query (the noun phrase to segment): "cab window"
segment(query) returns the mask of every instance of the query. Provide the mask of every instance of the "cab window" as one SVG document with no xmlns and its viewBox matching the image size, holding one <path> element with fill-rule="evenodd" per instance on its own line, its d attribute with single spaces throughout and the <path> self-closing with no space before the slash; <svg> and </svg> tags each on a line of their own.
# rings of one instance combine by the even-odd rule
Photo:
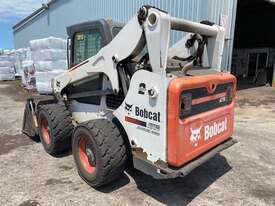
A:
<svg viewBox="0 0 275 206">
<path fill-rule="evenodd" d="M 102 38 L 101 33 L 97 30 L 87 30 L 89 31 L 79 32 L 74 35 L 74 41 L 73 46 L 74 50 L 73 59 L 73 63 L 74 65 L 78 64 L 91 57 L 95 55 L 101 49 L 102 45 Z"/>
</svg>

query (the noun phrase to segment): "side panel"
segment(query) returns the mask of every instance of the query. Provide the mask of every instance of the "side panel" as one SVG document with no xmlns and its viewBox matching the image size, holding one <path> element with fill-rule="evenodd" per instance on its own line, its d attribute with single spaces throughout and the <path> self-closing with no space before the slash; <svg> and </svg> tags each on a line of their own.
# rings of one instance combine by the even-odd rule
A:
<svg viewBox="0 0 275 206">
<path fill-rule="evenodd" d="M 185 77 L 174 80 L 170 83 L 168 97 L 168 138 L 167 142 L 168 146 L 168 163 L 173 166 L 179 167 L 185 164 L 222 142 L 231 137 L 233 133 L 234 111 L 236 84 L 235 77 L 229 74 L 219 74 L 217 75 L 209 75 L 194 77 Z M 181 110 L 182 110 L 181 99 L 187 93 L 192 97 L 191 106 L 191 113 L 188 115 L 182 115 Z M 231 85 L 233 97 L 230 101 L 226 102 L 228 85 Z"/>
<path fill-rule="evenodd" d="M 127 134 L 133 149 L 133 154 L 142 156 L 142 158 L 154 162 L 161 160 L 166 162 L 166 96 L 167 86 L 165 78 L 157 74 L 143 70 L 140 70 L 135 73 L 132 78 L 129 90 L 125 99 L 121 106 L 113 114 L 119 119 Z M 149 92 L 152 88 L 157 93 L 156 97 L 150 97 Z M 136 153 L 135 151 L 140 151 Z"/>
</svg>

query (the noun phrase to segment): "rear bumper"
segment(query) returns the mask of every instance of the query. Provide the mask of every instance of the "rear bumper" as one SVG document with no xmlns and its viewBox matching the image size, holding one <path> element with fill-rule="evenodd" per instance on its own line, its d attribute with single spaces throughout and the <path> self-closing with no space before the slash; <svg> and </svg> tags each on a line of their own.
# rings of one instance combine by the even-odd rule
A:
<svg viewBox="0 0 275 206">
<path fill-rule="evenodd" d="M 152 176 L 157 179 L 166 179 L 170 178 L 183 177 L 190 173 L 190 172 L 198 167 L 213 157 L 217 154 L 226 149 L 238 142 L 235 139 L 231 138 L 213 148 L 205 153 L 198 157 L 194 160 L 186 164 L 182 167 L 181 168 L 163 167 L 159 167 L 148 161 L 142 160 L 134 157 L 133 159 L 134 165 L 135 168 L 140 170 L 146 174 Z"/>
</svg>

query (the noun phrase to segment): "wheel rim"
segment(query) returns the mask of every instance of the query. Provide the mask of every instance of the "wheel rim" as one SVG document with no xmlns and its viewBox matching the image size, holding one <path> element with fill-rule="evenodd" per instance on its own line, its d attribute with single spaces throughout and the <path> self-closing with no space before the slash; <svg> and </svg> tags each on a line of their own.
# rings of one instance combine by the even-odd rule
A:
<svg viewBox="0 0 275 206">
<path fill-rule="evenodd" d="M 96 163 L 95 156 L 92 149 L 91 142 L 86 136 L 81 136 L 79 142 L 79 155 L 80 161 L 83 166 L 88 173 L 94 173 L 96 168 Z"/>
<path fill-rule="evenodd" d="M 51 142 L 50 134 L 50 130 L 47 119 L 45 117 L 41 119 L 43 120 L 41 122 L 42 128 L 41 127 L 42 132 L 42 136 L 44 140 L 44 141 L 46 144 L 50 144 Z"/>
</svg>

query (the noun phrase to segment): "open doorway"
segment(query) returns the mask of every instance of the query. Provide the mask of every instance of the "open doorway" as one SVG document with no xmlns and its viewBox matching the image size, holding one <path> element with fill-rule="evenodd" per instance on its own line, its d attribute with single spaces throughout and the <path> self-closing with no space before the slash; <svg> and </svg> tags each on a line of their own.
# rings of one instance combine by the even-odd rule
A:
<svg viewBox="0 0 275 206">
<path fill-rule="evenodd" d="M 240 87 L 250 87 L 266 85 L 271 85 L 275 86 L 275 70 L 275 5 L 275 0 L 238 0 L 236 19 L 235 33 L 233 54 L 232 61 L 232 73 L 238 78 Z"/>
</svg>

